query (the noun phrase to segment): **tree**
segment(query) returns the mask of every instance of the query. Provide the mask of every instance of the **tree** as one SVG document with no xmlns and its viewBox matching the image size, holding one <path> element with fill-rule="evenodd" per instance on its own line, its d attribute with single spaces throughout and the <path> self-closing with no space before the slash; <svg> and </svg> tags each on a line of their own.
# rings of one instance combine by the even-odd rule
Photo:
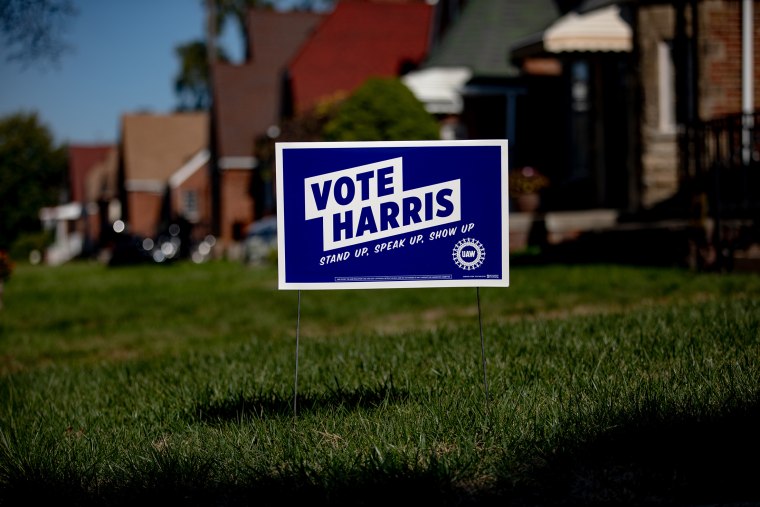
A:
<svg viewBox="0 0 760 507">
<path fill-rule="evenodd" d="M 212 60 L 226 62 L 230 59 L 217 43 L 217 39 L 229 19 L 237 23 L 241 34 L 246 61 L 250 61 L 250 34 L 247 19 L 248 12 L 255 7 L 272 7 L 277 4 L 277 0 L 201 0 L 206 7 L 208 15 L 206 41 L 193 41 L 179 46 L 174 50 L 180 61 L 180 70 L 175 78 L 174 87 L 179 101 L 178 110 L 204 110 L 209 108 L 211 101 L 211 68 L 209 62 Z M 303 0 L 301 8 L 324 9 L 332 0 Z"/>
<path fill-rule="evenodd" d="M 180 70 L 175 79 L 175 91 L 179 100 L 178 110 L 203 110 L 208 109 L 211 100 L 210 75 L 206 43 L 202 41 L 195 41 L 176 47 L 176 54 L 180 60 Z M 217 60 L 222 61 L 227 61 L 227 56 L 221 49 L 217 49 Z"/>
<path fill-rule="evenodd" d="M 77 13 L 72 0 L 0 0 L 0 39 L 8 52 L 7 61 L 19 61 L 25 64 L 44 61 L 56 63 L 60 57 L 68 48 L 62 37 L 62 33 L 69 18 Z"/>
<path fill-rule="evenodd" d="M 398 78 L 370 78 L 350 96 L 339 108 L 334 118 L 325 125 L 324 137 L 329 141 L 412 140 L 430 140 L 439 139 L 439 127 L 434 117 L 427 112 L 422 104 L 406 86 Z"/>
<path fill-rule="evenodd" d="M 264 7 L 273 8 L 283 3 L 277 0 L 202 0 L 207 2 L 211 1 L 215 10 L 215 24 L 214 28 L 216 34 L 221 34 L 227 21 L 230 20 L 237 24 L 243 40 L 242 41 L 245 61 L 249 61 L 253 55 L 250 54 L 251 48 L 250 39 L 252 34 L 250 34 L 247 19 L 248 12 L 255 7 Z M 302 0 L 299 2 L 289 2 L 293 9 L 305 10 L 324 11 L 333 5 L 333 0 Z"/>
<path fill-rule="evenodd" d="M 212 0 L 215 2 L 216 16 L 216 33 L 220 34 L 225 26 L 226 21 L 230 19 L 237 24 L 241 34 L 244 53 L 244 61 L 250 61 L 251 56 L 250 51 L 250 36 L 246 20 L 248 11 L 257 6 L 265 4 L 260 0 Z"/>
<path fill-rule="evenodd" d="M 36 114 L 19 113 L 0 119 L 0 250 L 8 249 L 21 233 L 41 231 L 39 211 L 42 207 L 58 204 L 61 192 L 66 186 L 67 156 L 65 147 L 56 147 L 48 129 L 39 122 Z"/>
</svg>

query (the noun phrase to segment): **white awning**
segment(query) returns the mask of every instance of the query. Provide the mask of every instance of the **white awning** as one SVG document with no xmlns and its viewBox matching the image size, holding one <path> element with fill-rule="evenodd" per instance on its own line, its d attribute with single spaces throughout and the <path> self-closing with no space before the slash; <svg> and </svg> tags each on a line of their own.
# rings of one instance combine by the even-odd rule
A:
<svg viewBox="0 0 760 507">
<path fill-rule="evenodd" d="M 471 69 L 464 67 L 433 67 L 417 71 L 413 71 L 403 76 L 402 81 L 424 105 L 427 111 L 433 114 L 457 114 L 462 112 L 462 104 L 461 91 L 464 85 L 470 78 L 472 74 Z"/>
<path fill-rule="evenodd" d="M 543 45 L 545 50 L 551 53 L 572 52 L 630 52 L 632 48 L 632 30 L 629 24 L 621 18 L 619 5 L 612 5 L 607 7 L 581 14 L 570 12 L 553 23 L 543 34 Z"/>
</svg>

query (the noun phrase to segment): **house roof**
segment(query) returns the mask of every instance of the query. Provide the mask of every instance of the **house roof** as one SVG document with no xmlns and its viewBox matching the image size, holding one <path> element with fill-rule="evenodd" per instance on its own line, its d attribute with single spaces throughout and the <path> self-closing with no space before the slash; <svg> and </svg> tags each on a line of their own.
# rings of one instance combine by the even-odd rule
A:
<svg viewBox="0 0 760 507">
<path fill-rule="evenodd" d="M 400 75 L 406 66 L 415 66 L 421 63 L 428 51 L 433 9 L 428 3 L 373 2 L 343 1 L 338 3 L 332 11 L 302 48 L 289 66 L 295 112 L 305 111 L 317 104 L 320 99 L 342 93 L 350 93 L 370 77 Z"/>
<path fill-rule="evenodd" d="M 215 112 L 217 125 L 218 157 L 249 157 L 253 155 L 254 140 L 265 133 L 269 127 L 279 123 L 281 110 L 283 74 L 288 62 L 325 15 L 308 12 L 280 12 L 269 10 L 250 10 L 248 18 L 252 61 L 240 65 L 218 64 L 214 67 Z"/>
<path fill-rule="evenodd" d="M 125 183 L 129 187 L 134 182 L 147 183 L 157 190 L 160 185 L 165 185 L 172 174 L 208 145 L 208 115 L 204 112 L 194 112 L 163 115 L 147 114 L 129 114 L 122 117 L 122 150 Z"/>
<path fill-rule="evenodd" d="M 560 12 L 554 0 L 469 0 L 462 10 L 460 16 L 443 37 L 441 41 L 432 51 L 424 66 L 431 67 L 465 66 L 471 69 L 475 77 L 506 77 L 518 75 L 518 69 L 509 62 L 509 48 L 513 43 L 545 28 L 560 16 Z"/>
<path fill-rule="evenodd" d="M 115 151 L 115 146 L 111 144 L 96 144 L 94 145 L 70 145 L 68 149 L 69 161 L 69 171 L 70 189 L 71 193 L 70 200 L 74 202 L 83 202 L 86 198 L 86 183 L 88 176 L 93 169 L 107 158 L 110 152 Z"/>
</svg>

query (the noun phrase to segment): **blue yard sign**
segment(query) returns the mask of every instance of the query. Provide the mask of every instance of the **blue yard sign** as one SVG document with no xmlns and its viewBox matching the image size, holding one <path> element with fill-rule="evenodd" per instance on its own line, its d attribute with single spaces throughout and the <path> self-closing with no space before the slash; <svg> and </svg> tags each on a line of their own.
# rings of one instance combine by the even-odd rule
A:
<svg viewBox="0 0 760 507">
<path fill-rule="evenodd" d="M 507 140 L 482 141 L 417 141 L 317 143 L 276 143 L 279 280 L 279 289 L 336 289 L 475 286 L 509 286 Z"/>
</svg>

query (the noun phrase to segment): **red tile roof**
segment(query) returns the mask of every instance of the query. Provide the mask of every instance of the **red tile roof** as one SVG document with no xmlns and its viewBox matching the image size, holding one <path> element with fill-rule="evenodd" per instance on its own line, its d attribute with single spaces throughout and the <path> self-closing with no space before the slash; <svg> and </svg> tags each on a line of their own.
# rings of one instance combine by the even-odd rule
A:
<svg viewBox="0 0 760 507">
<path fill-rule="evenodd" d="M 406 64 L 419 64 L 427 54 L 434 7 L 425 3 L 404 3 L 344 1 L 339 3 L 301 50 L 289 66 L 295 111 L 302 112 L 315 105 L 320 99 L 342 92 L 350 92 L 362 84 L 367 78 L 375 76 L 397 76 Z"/>
<path fill-rule="evenodd" d="M 270 126 L 279 124 L 281 111 L 283 74 L 289 61 L 322 19 L 324 15 L 307 12 L 278 12 L 270 10 L 251 10 L 248 18 L 249 30 L 252 36 L 251 45 L 252 61 L 241 65 L 219 64 L 214 67 L 215 112 L 217 124 L 218 156 L 253 156 L 254 139 L 265 133 Z"/>
<path fill-rule="evenodd" d="M 84 202 L 87 177 L 90 172 L 97 166 L 103 163 L 106 159 L 111 151 L 115 149 L 115 145 L 109 144 L 99 144 L 95 145 L 70 145 L 68 149 L 69 159 L 69 178 L 71 195 L 69 199 L 73 202 Z"/>
</svg>

